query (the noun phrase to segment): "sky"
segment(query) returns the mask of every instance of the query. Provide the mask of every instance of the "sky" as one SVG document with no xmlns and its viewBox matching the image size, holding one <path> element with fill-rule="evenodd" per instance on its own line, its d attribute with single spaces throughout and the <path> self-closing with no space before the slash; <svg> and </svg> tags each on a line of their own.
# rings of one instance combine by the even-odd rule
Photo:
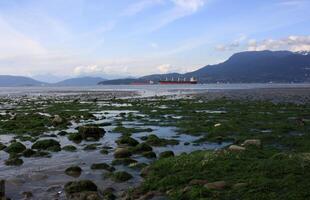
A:
<svg viewBox="0 0 310 200">
<path fill-rule="evenodd" d="M 0 0 L 0 74 L 21 75 L 29 76 L 50 81 L 67 77 L 91 75 L 96 76 L 103 76 L 107 78 L 141 76 L 149 74 L 175 72 L 183 73 L 195 70 L 207 65 L 222 62 L 234 53 L 242 51 L 273 50 L 310 51 L 310 0 L 143 0 Z"/>
</svg>

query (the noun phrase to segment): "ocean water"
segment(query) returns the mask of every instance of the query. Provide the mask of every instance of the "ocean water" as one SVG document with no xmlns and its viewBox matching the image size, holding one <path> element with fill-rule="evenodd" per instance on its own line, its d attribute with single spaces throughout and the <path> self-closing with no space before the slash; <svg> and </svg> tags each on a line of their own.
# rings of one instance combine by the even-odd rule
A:
<svg viewBox="0 0 310 200">
<path fill-rule="evenodd" d="M 110 85 L 79 87 L 0 87 L 0 96 L 13 96 L 28 95 L 32 96 L 41 95 L 60 95 L 77 94 L 90 92 L 117 91 L 134 91 L 138 92 L 143 96 L 165 95 L 174 94 L 179 94 L 194 93 L 208 91 L 224 90 L 245 89 L 268 88 L 295 88 L 299 87 L 310 88 L 310 83 L 298 84 L 287 84 L 265 83 L 254 83 L 248 84 L 208 84 L 186 85 Z"/>
</svg>

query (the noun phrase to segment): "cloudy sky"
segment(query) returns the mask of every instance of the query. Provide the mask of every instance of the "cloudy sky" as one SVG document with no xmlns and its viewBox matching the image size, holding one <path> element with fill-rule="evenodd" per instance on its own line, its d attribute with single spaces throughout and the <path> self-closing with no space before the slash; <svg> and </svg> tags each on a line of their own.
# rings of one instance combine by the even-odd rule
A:
<svg viewBox="0 0 310 200">
<path fill-rule="evenodd" d="M 261 0 L 257 1 L 241 0 L 64 0 L 0 0 L 0 74 L 24 75 L 38 77 L 43 75 L 64 77 L 69 76 L 94 75 L 129 76 L 137 76 L 154 73 L 164 73 L 173 71 L 182 72 L 192 71 L 208 64 L 222 62 L 235 52 L 250 50 L 290 50 L 295 51 L 310 50 L 310 0 Z"/>
</svg>

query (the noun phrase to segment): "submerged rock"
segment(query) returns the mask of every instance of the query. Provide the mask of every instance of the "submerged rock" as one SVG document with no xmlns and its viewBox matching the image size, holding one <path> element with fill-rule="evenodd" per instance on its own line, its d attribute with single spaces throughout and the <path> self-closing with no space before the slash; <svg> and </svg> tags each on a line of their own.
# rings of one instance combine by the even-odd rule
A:
<svg viewBox="0 0 310 200">
<path fill-rule="evenodd" d="M 65 184 L 64 189 L 67 194 L 79 193 L 81 192 L 90 191 L 97 192 L 97 188 L 96 184 L 89 180 L 81 180 L 77 181 L 72 181 Z"/>
<path fill-rule="evenodd" d="M 23 160 L 17 157 L 12 157 L 14 158 L 10 158 L 7 160 L 5 160 L 5 164 L 8 165 L 15 166 L 19 166 L 23 164 Z"/>
<path fill-rule="evenodd" d="M 134 163 L 137 163 L 137 161 L 131 158 L 119 158 L 121 159 L 116 159 L 112 161 L 112 165 L 125 165 L 127 166 Z"/>
<path fill-rule="evenodd" d="M 31 149 L 27 149 L 23 151 L 22 154 L 24 157 L 31 157 L 35 155 L 36 153 L 37 152 Z"/>
<path fill-rule="evenodd" d="M 111 172 L 115 170 L 115 169 L 114 167 L 109 165 L 105 163 L 95 163 L 91 165 L 91 169 L 96 170 L 106 170 Z"/>
<path fill-rule="evenodd" d="M 31 148 L 34 149 L 44 150 L 51 151 L 60 151 L 61 149 L 60 143 L 58 141 L 51 139 L 47 139 L 45 140 L 41 140 L 34 143 Z"/>
<path fill-rule="evenodd" d="M 67 145 L 62 148 L 62 149 L 66 151 L 73 152 L 77 150 L 77 148 L 75 146 L 71 145 Z"/>
<path fill-rule="evenodd" d="M 7 147 L 2 143 L 0 141 L 0 151 L 5 149 Z"/>
<path fill-rule="evenodd" d="M 147 158 L 156 158 L 157 156 L 155 155 L 157 154 L 152 151 L 147 152 L 141 153 L 143 154 L 141 155 Z"/>
<path fill-rule="evenodd" d="M 72 166 L 68 168 L 65 170 L 65 173 L 69 176 L 75 177 L 79 177 L 81 175 L 82 169 L 78 166 Z"/>
<path fill-rule="evenodd" d="M 146 143 L 152 146 L 161 146 L 172 145 L 176 145 L 180 143 L 177 140 L 173 139 L 168 139 L 160 138 L 157 136 L 153 134 L 149 135 L 146 141 Z"/>
</svg>

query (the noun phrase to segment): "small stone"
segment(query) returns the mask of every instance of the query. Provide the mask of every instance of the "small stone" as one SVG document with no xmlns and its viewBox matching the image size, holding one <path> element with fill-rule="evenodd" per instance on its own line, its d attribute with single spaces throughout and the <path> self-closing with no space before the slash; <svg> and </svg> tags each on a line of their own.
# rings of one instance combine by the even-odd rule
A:
<svg viewBox="0 0 310 200">
<path fill-rule="evenodd" d="M 257 139 L 248 139 L 250 140 L 245 140 L 242 145 L 242 146 L 246 146 L 244 147 L 249 146 L 255 146 L 260 148 L 261 146 L 261 140 Z"/>
<path fill-rule="evenodd" d="M 226 188 L 227 187 L 227 183 L 224 181 L 218 181 L 216 182 L 208 183 L 204 185 L 206 188 L 211 189 L 218 190 L 222 190 Z"/>
<path fill-rule="evenodd" d="M 247 150 L 245 149 L 247 148 L 236 145 L 233 145 L 229 146 L 228 150 L 232 152 L 241 152 Z"/>
</svg>

